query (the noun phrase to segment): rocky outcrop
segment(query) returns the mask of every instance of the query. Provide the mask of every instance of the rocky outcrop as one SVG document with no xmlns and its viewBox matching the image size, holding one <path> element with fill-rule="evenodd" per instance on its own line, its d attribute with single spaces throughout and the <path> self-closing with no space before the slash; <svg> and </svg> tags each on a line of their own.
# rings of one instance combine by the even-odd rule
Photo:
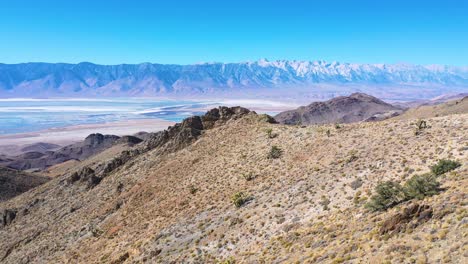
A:
<svg viewBox="0 0 468 264">
<path fill-rule="evenodd" d="M 316 124 L 337 123 L 348 123 L 377 119 L 388 118 L 404 111 L 375 97 L 361 93 L 354 93 L 349 96 L 340 96 L 324 102 L 315 102 L 307 106 L 302 106 L 297 109 L 283 112 L 275 116 L 275 118 L 279 123 L 286 124 L 291 124 L 295 125 L 299 124 L 304 125 Z"/>
<path fill-rule="evenodd" d="M 99 184 L 101 180 L 101 178 L 97 177 L 94 170 L 88 167 L 85 167 L 78 171 L 73 173 L 68 179 L 68 183 L 72 184 L 77 182 L 81 182 L 86 183 L 87 188 L 92 188 Z"/>
<path fill-rule="evenodd" d="M 433 214 L 433 210 L 430 206 L 426 205 L 422 205 L 415 203 L 405 208 L 400 212 L 396 214 L 385 220 L 380 229 L 380 235 L 388 234 L 392 234 L 404 231 L 407 228 L 413 228 L 427 221 L 431 218 Z"/>
<path fill-rule="evenodd" d="M 4 209 L 0 211 L 0 228 L 4 227 L 12 223 L 16 217 L 17 212 L 15 211 L 17 210 L 8 209 Z"/>
</svg>

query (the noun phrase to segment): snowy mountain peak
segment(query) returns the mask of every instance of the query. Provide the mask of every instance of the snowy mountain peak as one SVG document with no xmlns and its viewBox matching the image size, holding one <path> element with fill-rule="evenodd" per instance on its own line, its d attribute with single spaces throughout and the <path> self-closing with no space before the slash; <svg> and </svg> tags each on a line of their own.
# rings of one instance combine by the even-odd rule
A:
<svg viewBox="0 0 468 264">
<path fill-rule="evenodd" d="M 435 65 L 389 64 L 364 64 L 318 61 L 274 60 L 261 59 L 253 62 L 233 63 L 207 63 L 188 65 L 170 65 L 146 63 L 139 64 L 99 65 L 88 62 L 76 64 L 27 63 L 19 64 L 0 64 L 0 97 L 36 96 L 86 96 L 93 95 L 116 96 L 154 96 L 164 94 L 205 94 L 226 91 L 231 93 L 262 89 L 289 90 L 293 88 L 302 88 L 310 92 L 323 92 L 316 87 L 338 87 L 326 93 L 339 93 L 348 87 L 365 92 L 370 89 L 379 90 L 392 88 L 403 94 L 401 87 L 416 87 L 421 91 L 426 91 L 427 96 L 437 96 L 445 91 L 466 92 L 468 85 L 468 67 L 459 67 Z"/>
</svg>

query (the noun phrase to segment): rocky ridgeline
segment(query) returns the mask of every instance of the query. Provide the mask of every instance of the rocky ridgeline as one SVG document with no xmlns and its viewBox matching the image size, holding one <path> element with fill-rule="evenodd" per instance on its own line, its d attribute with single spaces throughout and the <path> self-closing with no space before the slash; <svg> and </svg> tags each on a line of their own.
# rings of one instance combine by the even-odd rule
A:
<svg viewBox="0 0 468 264">
<path fill-rule="evenodd" d="M 95 171 L 87 166 L 79 171 L 72 174 L 67 181 L 69 183 L 82 182 L 86 182 L 89 188 L 96 186 L 104 177 L 136 157 L 151 150 L 158 148 L 160 154 L 173 152 L 184 148 L 192 143 L 206 130 L 222 125 L 231 120 L 235 120 L 244 116 L 250 113 L 256 113 L 242 107 L 225 107 L 221 107 L 212 109 L 202 116 L 195 116 L 189 117 L 165 130 L 154 133 L 141 143 L 132 149 L 123 151 L 120 155 L 105 163 L 98 165 Z M 275 122 L 273 118 L 267 116 L 267 121 L 271 123 Z"/>
</svg>

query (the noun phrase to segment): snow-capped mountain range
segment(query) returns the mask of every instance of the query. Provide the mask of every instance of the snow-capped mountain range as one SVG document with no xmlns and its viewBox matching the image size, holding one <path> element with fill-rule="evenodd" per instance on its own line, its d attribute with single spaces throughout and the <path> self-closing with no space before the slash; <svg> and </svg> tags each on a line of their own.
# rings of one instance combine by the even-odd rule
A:
<svg viewBox="0 0 468 264">
<path fill-rule="evenodd" d="M 342 93 L 358 91 L 396 99 L 407 96 L 409 100 L 419 97 L 432 97 L 451 92 L 466 92 L 468 88 L 468 67 L 461 67 L 432 65 L 428 66 L 405 64 L 359 64 L 317 61 L 290 61 L 286 60 L 272 61 L 263 59 L 255 62 L 229 63 L 207 63 L 188 65 L 151 64 L 151 63 L 111 65 L 99 65 L 86 62 L 77 64 L 49 63 L 0 64 L 0 97 L 67 97 L 76 96 L 80 97 L 99 96 L 208 96 L 218 94 L 252 95 L 256 93 L 280 95 L 300 91 L 302 95 L 306 94 L 324 98 Z"/>
</svg>

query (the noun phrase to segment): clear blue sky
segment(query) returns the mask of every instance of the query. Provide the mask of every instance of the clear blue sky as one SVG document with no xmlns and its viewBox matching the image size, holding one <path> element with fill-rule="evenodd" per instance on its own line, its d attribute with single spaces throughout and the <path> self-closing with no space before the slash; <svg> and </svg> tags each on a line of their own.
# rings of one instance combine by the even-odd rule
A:
<svg viewBox="0 0 468 264">
<path fill-rule="evenodd" d="M 468 0 L 415 1 L 403 0 L 323 0 L 319 1 L 305 0 L 272 0 L 268 1 L 244 0 L 166 0 L 162 1 L 122 0 L 0 0 L 0 62 L 11 63 L 37 61 L 74 63 L 84 61 L 107 64 L 149 62 L 185 64 L 216 61 L 229 62 L 256 60 L 260 58 L 279 59 L 318 60 L 365 63 L 387 63 L 404 62 L 420 64 L 439 64 L 468 65 Z"/>
</svg>

